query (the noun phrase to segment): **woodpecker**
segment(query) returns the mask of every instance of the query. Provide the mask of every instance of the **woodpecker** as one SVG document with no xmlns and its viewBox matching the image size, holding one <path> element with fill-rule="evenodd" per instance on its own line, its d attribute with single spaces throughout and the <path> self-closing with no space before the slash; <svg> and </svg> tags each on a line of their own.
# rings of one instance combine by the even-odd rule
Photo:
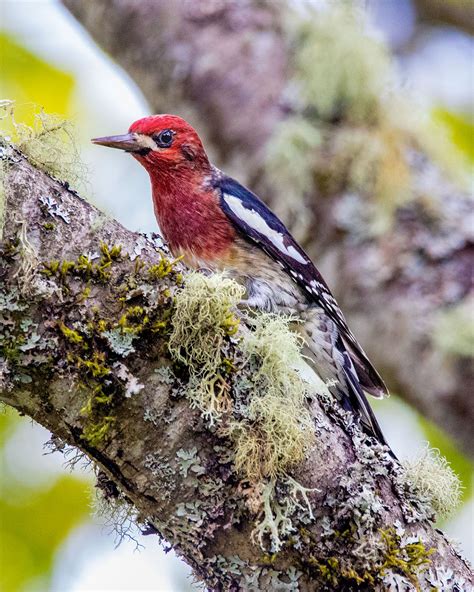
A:
<svg viewBox="0 0 474 592">
<path fill-rule="evenodd" d="M 197 133 L 187 122 L 178 116 L 164 114 L 142 118 L 131 125 L 127 134 L 93 139 L 93 143 L 123 150 L 131 154 L 147 171 L 150 177 L 154 210 L 159 227 L 173 254 L 182 257 L 187 265 L 194 268 L 225 271 L 246 288 L 246 304 L 252 308 L 296 315 L 305 341 L 305 354 L 309 356 L 316 372 L 328 385 L 331 392 L 345 409 L 355 415 L 366 433 L 388 446 L 364 393 L 380 398 L 388 394 L 387 388 L 348 326 L 343 314 L 318 270 L 281 221 L 255 194 L 211 164 Z"/>
</svg>

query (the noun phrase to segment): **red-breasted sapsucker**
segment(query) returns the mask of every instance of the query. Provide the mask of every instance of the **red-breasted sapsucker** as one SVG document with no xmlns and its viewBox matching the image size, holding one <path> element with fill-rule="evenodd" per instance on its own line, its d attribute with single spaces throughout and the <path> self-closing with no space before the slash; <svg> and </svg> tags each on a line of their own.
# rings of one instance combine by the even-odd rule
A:
<svg viewBox="0 0 474 592">
<path fill-rule="evenodd" d="M 320 273 L 277 216 L 252 192 L 210 164 L 198 134 L 186 121 L 175 115 L 156 115 L 140 119 L 131 125 L 127 134 L 93 139 L 93 143 L 124 150 L 130 153 L 148 172 L 151 180 L 154 208 L 159 227 L 173 254 L 181 257 L 191 267 L 226 271 L 246 288 L 246 302 L 249 306 L 268 311 L 291 313 L 301 319 L 306 344 L 305 353 L 309 354 L 318 375 L 329 385 L 330 390 L 344 408 L 354 413 L 367 433 L 386 445 L 385 439 L 365 396 L 365 392 L 379 398 L 388 393 L 386 387 L 349 328 L 337 303 Z"/>
</svg>

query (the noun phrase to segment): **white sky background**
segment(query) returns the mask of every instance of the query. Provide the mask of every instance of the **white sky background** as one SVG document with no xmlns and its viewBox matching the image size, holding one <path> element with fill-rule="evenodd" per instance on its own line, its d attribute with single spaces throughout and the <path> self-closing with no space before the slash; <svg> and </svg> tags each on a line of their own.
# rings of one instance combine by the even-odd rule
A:
<svg viewBox="0 0 474 592">
<path fill-rule="evenodd" d="M 134 160 L 125 154 L 90 145 L 89 138 L 125 132 L 132 121 L 150 113 L 147 104 L 134 82 L 101 51 L 68 13 L 55 0 L 0 0 L 0 27 L 14 34 L 21 43 L 46 60 L 73 74 L 76 79 L 77 126 L 80 140 L 82 157 L 89 170 L 88 198 L 133 230 L 156 231 L 147 174 Z M 178 584 L 177 570 L 185 573 L 185 569 L 170 553 L 166 555 L 159 548 L 155 537 L 141 537 L 140 542 L 147 547 L 144 551 L 134 552 L 134 543 L 123 543 L 119 550 L 114 550 L 114 540 L 96 525 L 89 524 L 75 531 L 61 550 L 54 579 L 54 592 L 83 592 L 123 590 L 157 590 L 165 592 L 184 592 L 190 588 L 185 578 Z M 426 36 L 418 41 L 419 49 L 414 56 L 405 56 L 401 61 L 404 83 L 426 102 L 443 103 L 454 108 L 467 110 L 472 103 L 474 88 L 472 62 L 474 42 L 459 32 L 441 30 L 433 37 Z M 7 456 L 26 477 L 46 479 L 61 468 L 59 455 L 42 457 L 41 445 L 49 438 L 45 431 L 25 424 L 13 439 Z M 424 445 L 414 415 L 404 406 L 393 400 L 376 407 L 383 429 L 399 457 L 411 456 Z M 376 20 L 395 47 L 400 46 L 414 23 L 410 0 L 370 0 L 368 4 L 374 12 Z M 467 556 L 474 557 L 471 530 L 473 519 L 472 499 L 445 528 L 450 535 L 460 539 Z"/>
</svg>

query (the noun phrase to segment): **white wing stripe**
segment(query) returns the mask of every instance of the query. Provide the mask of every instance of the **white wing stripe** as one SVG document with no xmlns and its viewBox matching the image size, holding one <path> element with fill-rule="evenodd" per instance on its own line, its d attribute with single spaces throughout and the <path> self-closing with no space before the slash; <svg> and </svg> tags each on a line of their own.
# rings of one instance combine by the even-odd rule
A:
<svg viewBox="0 0 474 592">
<path fill-rule="evenodd" d="M 240 219 L 257 232 L 265 237 L 278 249 L 283 253 L 300 263 L 308 264 L 308 262 L 293 246 L 284 244 L 284 235 L 273 229 L 269 226 L 265 219 L 261 217 L 259 213 L 252 209 L 247 209 L 239 198 L 227 193 L 223 193 L 223 198 L 229 207 Z"/>
</svg>

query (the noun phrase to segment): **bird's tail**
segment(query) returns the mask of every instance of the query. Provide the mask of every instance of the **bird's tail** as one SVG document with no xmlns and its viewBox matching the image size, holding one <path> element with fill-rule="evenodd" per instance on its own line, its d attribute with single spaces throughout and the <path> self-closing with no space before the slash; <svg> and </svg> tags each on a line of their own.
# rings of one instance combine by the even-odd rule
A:
<svg viewBox="0 0 474 592">
<path fill-rule="evenodd" d="M 381 443 L 387 447 L 393 458 L 397 458 L 387 442 L 379 424 L 371 407 L 361 387 L 358 377 L 351 359 L 344 347 L 343 358 L 344 356 L 344 371 L 347 382 L 347 389 L 349 392 L 344 394 L 348 395 L 352 406 L 354 410 L 358 415 L 362 427 L 367 434 L 375 438 Z"/>
<path fill-rule="evenodd" d="M 310 362 L 314 370 L 326 384 L 332 383 L 329 389 L 344 409 L 351 412 L 359 419 L 361 426 L 366 433 L 388 447 L 393 457 L 395 456 L 388 445 L 381 429 L 364 393 L 365 383 L 359 379 L 358 373 L 351 357 L 351 350 L 347 348 L 336 325 L 321 309 L 315 307 L 306 311 L 304 318 L 304 323 L 296 323 L 295 328 L 302 336 L 305 342 L 303 354 Z"/>
</svg>

